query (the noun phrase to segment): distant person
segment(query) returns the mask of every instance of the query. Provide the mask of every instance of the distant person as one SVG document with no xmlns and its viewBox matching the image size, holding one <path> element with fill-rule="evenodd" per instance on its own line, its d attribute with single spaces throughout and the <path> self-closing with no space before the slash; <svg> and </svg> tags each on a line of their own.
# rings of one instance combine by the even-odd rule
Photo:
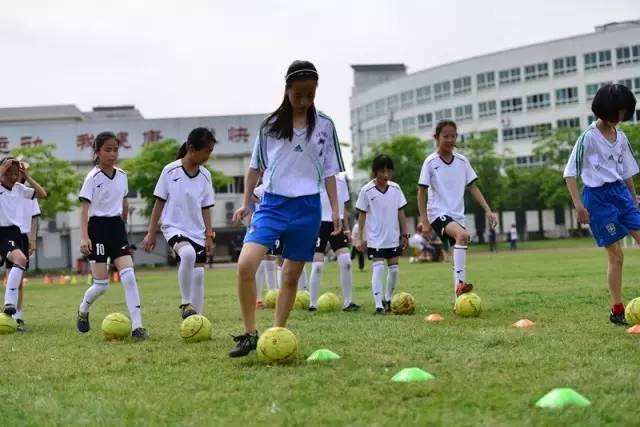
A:
<svg viewBox="0 0 640 427">
<path fill-rule="evenodd" d="M 628 140 L 624 133 L 616 128 L 619 123 L 631 119 L 635 113 L 636 99 L 628 88 L 619 84 L 607 84 L 598 90 L 592 102 L 592 111 L 597 118 L 580 137 L 574 147 L 564 171 L 564 177 L 580 223 L 589 224 L 594 238 L 599 247 L 605 247 L 608 257 L 608 284 L 611 300 L 610 322 L 619 325 L 626 325 L 622 292 L 623 252 L 619 241 L 629 234 L 640 244 L 640 213 L 633 181 L 633 177 L 638 174 L 639 168 Z M 576 177 L 580 177 L 584 185 L 581 198 L 577 186 Z"/>
<path fill-rule="evenodd" d="M 497 234 L 495 228 L 496 227 L 490 227 L 488 234 L 489 242 L 489 247 L 491 252 L 497 252 Z"/>
<path fill-rule="evenodd" d="M 512 251 L 516 251 L 517 249 L 518 232 L 515 224 L 512 224 L 508 234 L 510 246 L 510 250 Z"/>
</svg>

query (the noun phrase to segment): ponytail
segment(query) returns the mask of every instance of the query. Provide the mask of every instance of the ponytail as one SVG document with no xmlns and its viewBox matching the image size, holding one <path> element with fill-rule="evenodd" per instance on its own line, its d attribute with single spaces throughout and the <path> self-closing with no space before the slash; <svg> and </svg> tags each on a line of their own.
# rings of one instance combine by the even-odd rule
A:
<svg viewBox="0 0 640 427">
<path fill-rule="evenodd" d="M 186 142 L 182 144 L 178 151 L 176 158 L 176 160 L 184 158 L 187 153 L 188 149 L 187 148 L 187 144 Z"/>
<path fill-rule="evenodd" d="M 177 153 L 176 160 L 184 158 L 188 152 L 188 148 L 191 147 L 195 150 L 201 150 L 210 145 L 214 147 L 217 141 L 212 131 L 208 129 L 203 127 L 193 129 L 188 136 L 187 141 L 182 144 Z"/>
</svg>

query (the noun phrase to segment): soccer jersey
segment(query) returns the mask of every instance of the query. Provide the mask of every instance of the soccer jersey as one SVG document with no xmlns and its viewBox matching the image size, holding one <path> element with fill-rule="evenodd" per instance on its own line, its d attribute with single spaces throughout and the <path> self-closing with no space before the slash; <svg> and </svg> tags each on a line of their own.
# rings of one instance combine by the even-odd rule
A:
<svg viewBox="0 0 640 427">
<path fill-rule="evenodd" d="M 350 199 L 348 186 L 345 178 L 340 175 L 335 175 L 336 183 L 339 214 L 341 221 L 344 217 L 345 205 Z M 332 213 L 331 206 L 328 195 L 326 191 L 326 187 L 323 184 L 321 194 L 321 203 L 322 211 L 321 220 L 324 222 L 328 222 L 332 221 Z"/>
<path fill-rule="evenodd" d="M 0 185 L 0 227 L 17 226 L 19 227 L 22 222 L 22 201 L 25 199 L 33 199 L 35 196 L 35 190 L 20 183 L 15 183 L 11 189 L 6 188 L 4 185 Z"/>
<path fill-rule="evenodd" d="M 391 181 L 388 181 L 388 187 L 384 192 L 378 189 L 375 184 L 375 180 L 372 180 L 361 188 L 356 204 L 356 208 L 360 211 L 366 213 L 365 233 L 368 247 L 377 249 L 392 248 L 398 247 L 400 243 L 400 231 L 398 215 L 398 211 L 404 207 L 407 203 L 404 195 L 399 185 Z"/>
<path fill-rule="evenodd" d="M 624 133 L 617 130 L 616 142 L 612 143 L 607 140 L 593 122 L 579 138 L 572 151 L 564 171 L 564 178 L 580 176 L 585 186 L 590 187 L 599 187 L 605 184 L 628 179 L 637 174 L 639 170 L 634 154 Z"/>
<path fill-rule="evenodd" d="M 183 235 L 203 247 L 205 242 L 205 226 L 202 213 L 202 209 L 214 206 L 215 202 L 214 192 L 210 172 L 201 165 L 194 176 L 189 175 L 182 165 L 182 160 L 178 159 L 164 167 L 154 190 L 154 196 L 166 202 L 161 217 L 161 230 L 167 240 L 177 235 Z"/>
<path fill-rule="evenodd" d="M 466 187 L 470 185 L 477 180 L 477 175 L 467 159 L 459 153 L 454 153 L 451 162 L 447 163 L 435 152 L 426 158 L 422 166 L 418 185 L 428 188 L 427 215 L 430 222 L 435 221 L 438 217 L 447 216 L 464 226 L 465 217 L 464 210 L 464 195 Z"/>
<path fill-rule="evenodd" d="M 22 198 L 19 202 L 21 206 L 20 224 L 18 225 L 22 234 L 28 234 L 31 232 L 31 228 L 32 218 L 35 217 L 40 216 L 41 213 L 39 205 L 37 200 L 33 199 L 26 199 Z"/>
<path fill-rule="evenodd" d="M 260 184 L 254 188 L 253 194 L 258 200 L 259 201 L 255 203 L 255 207 L 254 211 L 257 211 L 264 196 L 265 191 L 264 188 L 264 184 Z"/>
<path fill-rule="evenodd" d="M 108 175 L 96 165 L 87 175 L 85 179 L 79 195 L 80 200 L 90 203 L 89 212 L 89 217 L 112 217 L 121 216 L 123 212 L 123 199 L 128 195 L 128 180 L 125 172 L 119 168 L 115 168 L 111 176 Z"/>
<path fill-rule="evenodd" d="M 318 194 L 324 185 L 324 179 L 345 170 L 343 163 L 336 131 L 333 123 L 329 117 L 321 113 L 317 113 L 314 129 L 310 138 L 307 138 L 307 129 L 294 129 L 292 140 L 278 139 L 268 134 L 268 124 L 261 129 L 255 142 L 250 164 L 250 168 L 263 171 L 263 181 L 266 192 L 286 197 L 297 197 Z"/>
</svg>

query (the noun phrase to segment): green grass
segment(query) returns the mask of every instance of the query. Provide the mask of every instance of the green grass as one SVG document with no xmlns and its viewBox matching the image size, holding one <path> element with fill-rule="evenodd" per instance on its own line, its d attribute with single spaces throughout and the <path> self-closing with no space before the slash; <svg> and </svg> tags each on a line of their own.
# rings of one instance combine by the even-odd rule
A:
<svg viewBox="0 0 640 427">
<path fill-rule="evenodd" d="M 365 305 L 360 313 L 293 313 L 288 326 L 300 337 L 301 361 L 292 365 L 271 367 L 259 364 L 254 356 L 232 361 L 226 354 L 232 344 L 229 334 L 240 330 L 240 318 L 234 286 L 235 270 L 207 270 L 207 314 L 214 325 L 213 341 L 188 345 L 179 340 L 178 292 L 175 270 L 149 270 L 139 274 L 145 322 L 152 339 L 141 344 L 104 342 L 99 329 L 101 318 L 113 311 L 126 312 L 121 287 L 116 283 L 92 310 L 93 330 L 82 337 L 75 329 L 75 312 L 85 285 L 44 285 L 33 279 L 26 291 L 27 304 L 25 317 L 33 332 L 0 337 L 0 415 L 3 425 L 482 425 L 638 425 L 640 339 L 607 322 L 608 296 L 605 284 L 606 255 L 585 239 L 529 244 L 534 249 L 493 254 L 471 248 L 467 273 L 487 306 L 487 311 L 478 319 L 460 319 L 451 314 L 451 276 L 449 264 L 401 264 L 398 290 L 412 292 L 418 303 L 417 315 L 374 317 L 369 272 L 354 272 L 356 301 Z M 572 387 L 593 401 L 589 408 L 554 411 L 537 409 L 533 402 L 554 387 Z M 625 298 L 640 296 L 638 254 L 630 248 L 625 273 Z M 427 383 L 398 384 L 388 381 L 399 369 L 416 366 L 427 370 L 437 378 Z M 307 365 L 302 358 L 318 348 L 328 348 L 344 356 L 340 361 L 324 365 Z M 339 292 L 336 268 L 333 262 L 325 272 L 322 291 Z M 509 325 L 524 316 L 536 322 L 533 330 L 516 330 Z M 423 322 L 425 314 L 441 312 L 446 320 L 437 326 Z M 260 328 L 269 327 L 274 312 L 265 309 L 258 314 Z"/>
</svg>

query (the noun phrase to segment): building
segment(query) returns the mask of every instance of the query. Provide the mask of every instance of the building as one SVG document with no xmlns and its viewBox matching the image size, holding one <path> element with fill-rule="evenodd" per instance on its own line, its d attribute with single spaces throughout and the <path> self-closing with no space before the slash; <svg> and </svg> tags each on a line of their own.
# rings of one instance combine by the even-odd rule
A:
<svg viewBox="0 0 640 427">
<path fill-rule="evenodd" d="M 84 176 L 93 165 L 92 141 L 95 135 L 103 131 L 113 131 L 121 140 L 120 159 L 125 160 L 136 155 L 143 145 L 167 138 L 184 141 L 192 128 L 203 126 L 213 130 L 219 143 L 214 150 L 211 167 L 234 179 L 232 183 L 216 190 L 216 204 L 213 210 L 213 223 L 218 235 L 217 258 L 223 260 L 230 256 L 229 242 L 242 230 L 230 224 L 231 215 L 239 206 L 244 188 L 244 175 L 247 170 L 255 136 L 265 114 L 247 115 L 146 119 L 134 106 L 96 107 L 90 112 L 82 112 L 74 105 L 57 105 L 17 108 L 0 108 L 0 153 L 6 154 L 13 148 L 51 143 L 56 145 L 56 156 L 71 161 Z M 79 209 L 72 212 L 58 215 L 56 219 L 41 221 L 36 264 L 40 268 L 66 268 L 72 266 L 81 256 L 79 249 L 80 234 L 79 223 Z M 147 218 L 141 215 L 143 201 L 133 190 L 130 195 L 131 212 L 128 224 L 130 243 L 139 245 L 146 233 Z M 140 250 L 135 253 L 137 264 L 165 263 L 167 259 L 167 249 L 163 238 L 158 238 L 158 247 L 154 253 L 147 254 Z"/>
</svg>

